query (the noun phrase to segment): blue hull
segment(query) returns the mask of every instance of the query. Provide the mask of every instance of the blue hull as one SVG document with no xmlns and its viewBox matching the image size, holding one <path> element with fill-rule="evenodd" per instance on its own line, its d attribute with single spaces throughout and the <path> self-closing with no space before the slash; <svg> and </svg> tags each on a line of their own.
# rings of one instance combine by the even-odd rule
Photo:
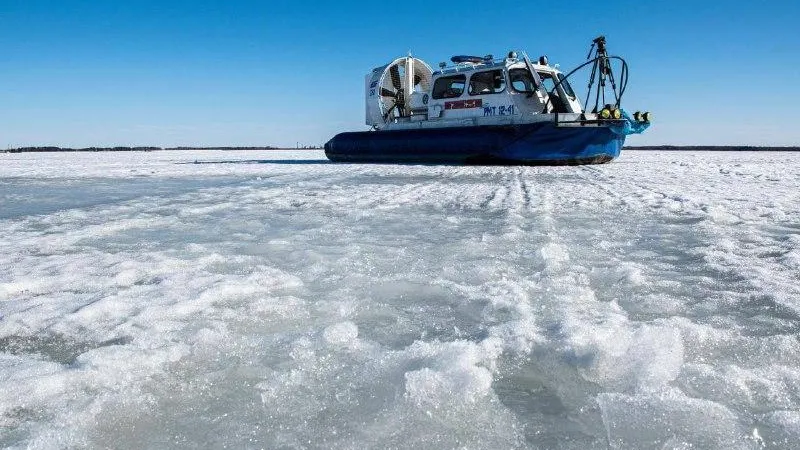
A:
<svg viewBox="0 0 800 450">
<path fill-rule="evenodd" d="M 325 145 L 325 152 L 328 159 L 338 162 L 413 163 L 486 164 L 514 164 L 539 165 L 584 164 L 605 163 L 619 156 L 626 137 L 605 126 L 557 127 L 551 122 L 540 122 L 531 124 L 382 131 L 350 132 L 338 134 Z"/>
</svg>

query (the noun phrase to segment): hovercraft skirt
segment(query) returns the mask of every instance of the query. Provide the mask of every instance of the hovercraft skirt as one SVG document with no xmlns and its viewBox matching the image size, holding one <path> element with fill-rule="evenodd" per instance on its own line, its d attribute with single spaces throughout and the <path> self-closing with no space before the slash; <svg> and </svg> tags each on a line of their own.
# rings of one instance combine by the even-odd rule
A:
<svg viewBox="0 0 800 450">
<path fill-rule="evenodd" d="M 528 124 L 488 126 L 476 126 L 384 131 L 350 132 L 338 134 L 325 145 L 326 156 L 332 161 L 370 163 L 428 163 L 496 165 L 552 165 L 605 163 L 619 156 L 625 138 L 606 126 L 559 127 L 551 122 L 539 122 Z"/>
</svg>

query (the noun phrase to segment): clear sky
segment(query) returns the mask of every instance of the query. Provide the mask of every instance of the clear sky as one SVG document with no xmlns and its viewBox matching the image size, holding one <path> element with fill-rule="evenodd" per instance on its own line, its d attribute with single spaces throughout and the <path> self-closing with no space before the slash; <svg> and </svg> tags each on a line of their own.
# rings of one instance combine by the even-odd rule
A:
<svg viewBox="0 0 800 450">
<path fill-rule="evenodd" d="M 33 145 L 85 146 L 128 145 L 320 145 L 339 131 L 365 129 L 363 83 L 366 72 L 410 51 L 433 66 L 455 54 L 502 55 L 512 49 L 525 50 L 532 56 L 546 54 L 564 70 L 584 61 L 592 37 L 606 34 L 610 52 L 627 58 L 632 71 L 624 108 L 653 110 L 656 122 L 645 135 L 629 139 L 629 144 L 699 144 L 800 145 L 800 129 L 793 109 L 800 101 L 800 1 L 554 1 L 461 0 L 413 2 L 294 1 L 42 0 L 0 0 L 0 148 Z M 572 84 L 581 96 L 588 73 L 583 73 Z"/>
</svg>

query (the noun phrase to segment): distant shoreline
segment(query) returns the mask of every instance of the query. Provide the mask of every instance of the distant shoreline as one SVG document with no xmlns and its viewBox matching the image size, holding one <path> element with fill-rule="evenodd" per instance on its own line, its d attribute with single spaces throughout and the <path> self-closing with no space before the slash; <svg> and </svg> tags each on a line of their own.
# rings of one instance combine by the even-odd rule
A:
<svg viewBox="0 0 800 450">
<path fill-rule="evenodd" d="M 660 145 L 658 146 L 625 146 L 623 150 L 657 150 L 680 151 L 800 151 L 800 147 L 792 146 L 682 146 Z"/>
<path fill-rule="evenodd" d="M 175 150 L 319 150 L 323 147 L 306 146 L 299 148 L 284 148 L 269 146 L 240 146 L 218 147 L 151 147 L 147 146 L 133 147 L 103 147 L 69 148 L 50 146 L 24 147 L 0 150 L 0 153 L 60 152 L 121 152 L 142 151 L 140 152 Z M 733 152 L 750 151 L 794 152 L 800 151 L 800 147 L 793 146 L 686 146 L 661 145 L 657 146 L 626 146 L 623 150 L 684 151 L 729 151 Z"/>
<path fill-rule="evenodd" d="M 43 146 L 39 147 L 23 147 L 0 150 L 0 153 L 19 153 L 42 152 L 120 152 L 141 151 L 145 152 L 152 151 L 177 150 L 305 150 L 320 149 L 321 147 L 306 146 L 299 148 L 284 148 L 269 146 L 240 146 L 218 147 L 166 147 L 168 148 L 146 146 L 130 147 L 119 146 L 115 147 L 97 147 L 75 148 L 68 148 L 52 146 Z"/>
</svg>

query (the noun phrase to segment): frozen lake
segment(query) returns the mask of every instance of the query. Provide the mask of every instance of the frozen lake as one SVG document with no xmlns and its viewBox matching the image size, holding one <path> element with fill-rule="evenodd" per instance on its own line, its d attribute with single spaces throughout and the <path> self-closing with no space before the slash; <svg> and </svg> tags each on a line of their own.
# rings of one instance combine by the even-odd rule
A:
<svg viewBox="0 0 800 450">
<path fill-rule="evenodd" d="M 317 151 L 167 151 L 146 153 L 0 154 L 0 448 L 229 448 L 710 449 L 800 448 L 800 153 L 651 152 L 629 151 L 609 165 L 574 167 L 493 167 L 334 165 Z"/>
</svg>

